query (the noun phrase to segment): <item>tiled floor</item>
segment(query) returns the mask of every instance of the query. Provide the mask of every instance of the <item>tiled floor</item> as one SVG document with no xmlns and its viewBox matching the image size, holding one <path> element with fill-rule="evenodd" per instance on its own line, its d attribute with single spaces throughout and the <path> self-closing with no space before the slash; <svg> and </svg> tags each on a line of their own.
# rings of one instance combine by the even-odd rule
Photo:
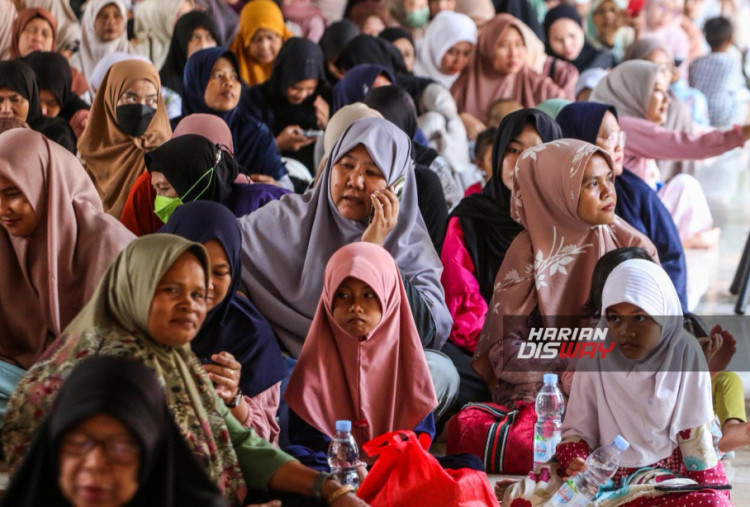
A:
<svg viewBox="0 0 750 507">
<path fill-rule="evenodd" d="M 733 315 L 736 298 L 729 293 L 729 288 L 750 229 L 750 169 L 743 157 L 734 157 L 713 166 L 705 168 L 697 174 L 707 194 L 717 225 L 723 229 L 719 247 L 710 251 L 689 251 L 687 256 L 689 276 L 695 275 L 707 278 L 708 290 L 695 312 L 701 315 Z M 750 506 L 750 449 L 737 450 L 735 458 L 724 463 L 733 486 L 732 497 L 736 506 Z M 750 351 L 750 335 L 746 332 L 736 335 L 738 350 L 729 368 L 734 369 L 740 368 L 748 370 Z M 745 384 L 746 399 L 750 398 L 750 371 L 738 371 Z M 743 318 L 750 321 L 750 308 L 748 308 L 748 317 Z"/>
</svg>

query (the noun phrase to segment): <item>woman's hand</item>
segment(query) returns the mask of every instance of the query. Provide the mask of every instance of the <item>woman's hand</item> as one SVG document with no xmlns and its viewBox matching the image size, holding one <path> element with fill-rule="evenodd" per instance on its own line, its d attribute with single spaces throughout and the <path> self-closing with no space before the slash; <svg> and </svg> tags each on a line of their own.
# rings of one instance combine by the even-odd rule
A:
<svg viewBox="0 0 750 507">
<path fill-rule="evenodd" d="M 578 474 L 586 470 L 586 464 L 584 459 L 580 457 L 575 457 L 577 458 L 573 459 L 566 470 L 566 475 L 570 477 L 576 476 Z"/>
<path fill-rule="evenodd" d="M 278 147 L 281 152 L 297 151 L 315 141 L 315 138 L 308 138 L 303 135 L 303 130 L 297 125 L 290 125 L 283 129 L 275 139 Z"/>
<path fill-rule="evenodd" d="M 399 211 L 399 200 L 389 187 L 382 190 L 377 190 L 371 194 L 371 205 L 374 210 L 374 214 L 373 219 L 364 232 L 361 239 L 364 242 L 368 242 L 383 246 L 386 237 L 395 226 L 397 222 Z"/>
<path fill-rule="evenodd" d="M 276 186 L 281 187 L 281 184 L 271 176 L 260 174 L 250 174 L 250 180 L 256 183 L 261 183 L 268 184 Z"/>
<path fill-rule="evenodd" d="M 220 354 L 212 354 L 211 359 L 215 364 L 205 364 L 203 365 L 214 385 L 216 391 L 220 398 L 226 403 L 231 403 L 238 391 L 241 368 L 240 363 L 236 361 L 233 355 L 223 350 Z"/>
<path fill-rule="evenodd" d="M 328 123 L 330 116 L 330 107 L 328 103 L 318 94 L 313 104 L 315 109 L 316 114 L 317 124 L 320 129 L 325 129 Z"/>
<path fill-rule="evenodd" d="M 467 135 L 470 140 L 475 141 L 480 133 L 487 129 L 486 125 L 474 116 L 468 113 L 461 113 L 460 117 L 464 125 L 467 132 Z"/>
</svg>

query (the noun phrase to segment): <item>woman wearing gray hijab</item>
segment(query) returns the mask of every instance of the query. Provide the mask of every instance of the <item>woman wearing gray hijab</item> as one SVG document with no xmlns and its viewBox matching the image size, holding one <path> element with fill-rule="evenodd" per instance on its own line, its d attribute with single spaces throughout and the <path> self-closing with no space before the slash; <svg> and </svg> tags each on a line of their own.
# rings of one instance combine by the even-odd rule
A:
<svg viewBox="0 0 750 507">
<path fill-rule="evenodd" d="M 441 408 L 449 406 L 457 395 L 458 375 L 447 357 L 439 353 L 450 332 L 452 320 L 445 303 L 440 278 L 442 267 L 418 209 L 417 192 L 411 155 L 411 139 L 395 125 L 381 118 L 364 118 L 351 124 L 335 144 L 317 185 L 303 195 L 288 195 L 239 220 L 243 241 L 242 261 L 243 280 L 251 298 L 271 324 L 280 340 L 293 357 L 298 357 L 314 315 L 322 289 L 324 270 L 330 256 L 344 245 L 360 240 L 382 245 L 397 261 L 422 343 L 427 355 Z M 393 190 L 401 176 L 405 176 L 400 202 Z M 370 224 L 371 208 L 375 215 Z"/>
</svg>

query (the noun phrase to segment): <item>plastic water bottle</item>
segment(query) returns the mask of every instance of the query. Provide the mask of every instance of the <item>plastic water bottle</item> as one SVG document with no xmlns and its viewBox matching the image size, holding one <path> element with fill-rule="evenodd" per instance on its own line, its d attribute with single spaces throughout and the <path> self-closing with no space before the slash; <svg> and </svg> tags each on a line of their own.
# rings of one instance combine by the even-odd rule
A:
<svg viewBox="0 0 750 507">
<path fill-rule="evenodd" d="M 586 467 L 585 471 L 566 480 L 546 505 L 550 507 L 582 507 L 588 504 L 597 494 L 600 486 L 612 478 L 618 469 L 622 453 L 629 447 L 629 443 L 622 437 L 618 435 L 612 444 L 601 447 L 590 454 L 586 461 Z"/>
<path fill-rule="evenodd" d="M 356 490 L 359 486 L 359 477 L 356 470 L 356 466 L 359 462 L 359 451 L 358 446 L 351 433 L 351 421 L 347 420 L 340 420 L 335 422 L 336 434 L 329 444 L 328 453 L 328 462 L 333 476 L 343 485 L 351 484 Z"/>
<path fill-rule="evenodd" d="M 538 418 L 535 427 L 533 447 L 534 451 L 534 469 L 537 465 L 549 461 L 555 454 L 557 445 L 561 439 L 561 427 L 564 408 L 564 398 L 558 386 L 558 376 L 554 374 L 544 374 L 544 385 L 536 396 L 535 408 Z"/>
</svg>

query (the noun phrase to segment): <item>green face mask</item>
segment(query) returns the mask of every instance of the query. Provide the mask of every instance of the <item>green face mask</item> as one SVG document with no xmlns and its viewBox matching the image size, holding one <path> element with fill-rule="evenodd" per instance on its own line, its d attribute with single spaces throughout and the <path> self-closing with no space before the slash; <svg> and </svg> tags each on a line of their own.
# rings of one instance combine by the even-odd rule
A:
<svg viewBox="0 0 750 507">
<path fill-rule="evenodd" d="M 157 195 L 154 202 L 154 213 L 166 224 L 169 218 L 179 206 L 183 204 L 183 203 L 180 197 L 171 198 Z"/>
<path fill-rule="evenodd" d="M 429 13 L 430 15 L 429 7 L 424 7 L 424 8 L 412 11 L 406 11 L 406 15 L 404 20 L 406 24 L 412 28 L 420 28 L 424 26 L 429 20 Z"/>
<path fill-rule="evenodd" d="M 154 212 L 165 224 L 178 206 L 183 205 L 183 200 L 179 197 L 172 198 L 156 195 L 154 203 Z M 208 176 L 208 181 L 205 187 L 193 198 L 188 201 L 198 200 L 210 187 L 214 170 L 213 166 L 201 176 L 184 194 L 186 197 Z M 217 164 L 221 157 L 221 150 L 217 155 Z"/>
</svg>

